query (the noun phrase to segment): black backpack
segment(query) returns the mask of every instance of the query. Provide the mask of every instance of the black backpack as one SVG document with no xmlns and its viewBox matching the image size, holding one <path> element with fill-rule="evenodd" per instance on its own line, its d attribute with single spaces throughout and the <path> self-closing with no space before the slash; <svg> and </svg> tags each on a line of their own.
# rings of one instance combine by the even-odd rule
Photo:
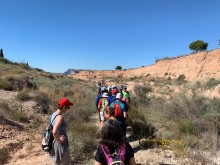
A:
<svg viewBox="0 0 220 165">
<path fill-rule="evenodd" d="M 49 152 L 52 147 L 53 142 L 54 138 L 53 133 L 53 126 L 52 124 L 55 119 L 58 115 L 62 115 L 61 114 L 57 114 L 51 122 L 51 120 L 51 117 L 50 119 L 51 123 L 50 121 L 50 124 L 47 126 L 45 131 L 43 135 L 42 144 L 42 148 L 45 152 Z"/>
</svg>

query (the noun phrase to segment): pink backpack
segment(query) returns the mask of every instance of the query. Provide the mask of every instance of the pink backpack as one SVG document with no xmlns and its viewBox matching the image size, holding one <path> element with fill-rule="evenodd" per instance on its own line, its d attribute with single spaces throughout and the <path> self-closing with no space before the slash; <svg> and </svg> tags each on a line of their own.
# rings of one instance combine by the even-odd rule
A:
<svg viewBox="0 0 220 165">
<path fill-rule="evenodd" d="M 110 153 L 108 148 L 104 145 L 101 145 L 103 151 L 106 158 L 107 164 L 108 165 L 124 165 L 125 157 L 125 153 L 126 145 L 124 142 L 119 148 L 117 153 L 117 151 L 115 147 L 115 151 L 114 153 Z"/>
</svg>

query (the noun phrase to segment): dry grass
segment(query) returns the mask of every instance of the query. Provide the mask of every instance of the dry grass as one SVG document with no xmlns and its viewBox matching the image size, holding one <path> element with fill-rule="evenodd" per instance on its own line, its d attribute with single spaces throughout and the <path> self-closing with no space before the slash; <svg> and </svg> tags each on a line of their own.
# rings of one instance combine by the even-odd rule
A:
<svg viewBox="0 0 220 165">
<path fill-rule="evenodd" d="M 217 150 L 220 131 L 220 100 L 217 98 L 212 98 L 202 95 L 201 91 L 213 88 L 219 84 L 219 80 L 211 79 L 206 82 L 198 82 L 191 84 L 185 80 L 185 75 L 180 74 L 179 77 L 172 80 L 167 72 L 162 78 L 157 78 L 150 75 L 144 76 L 137 76 L 126 78 L 121 76 L 114 78 L 106 76 L 102 79 L 108 78 L 109 81 L 115 84 L 124 84 L 130 81 L 134 81 L 138 84 L 141 83 L 145 85 L 137 85 L 134 89 L 134 93 L 131 93 L 132 106 L 129 110 L 129 117 L 126 122 L 133 127 L 135 135 L 140 138 L 155 137 L 172 141 L 181 141 L 186 147 L 197 148 L 213 148 Z M 90 121 L 90 116 L 96 112 L 95 106 L 96 92 L 95 84 L 91 81 L 75 80 L 44 72 L 42 70 L 29 68 L 18 64 L 7 62 L 0 62 L 1 71 L 0 72 L 0 89 L 2 84 L 12 85 L 12 89 L 18 91 L 18 98 L 22 101 L 32 100 L 42 106 L 42 113 L 50 113 L 56 109 L 57 101 L 62 97 L 67 97 L 74 102 L 73 110 L 66 114 L 67 121 L 69 125 L 69 136 L 72 161 L 77 162 L 84 159 L 88 159 L 92 157 L 97 145 L 95 133 L 97 127 L 86 124 Z M 26 114 L 20 111 L 14 113 L 14 109 L 3 103 L 0 103 L 0 118 L 10 118 L 22 122 L 30 121 Z M 39 118 L 33 118 L 34 124 L 36 127 L 42 122 Z M 177 155 L 181 153 L 181 148 L 175 147 Z M 20 84 L 19 88 L 15 88 L 15 84 Z M 27 86 L 27 84 L 32 84 L 32 86 Z M 6 89 L 4 86 L 2 89 Z"/>
</svg>

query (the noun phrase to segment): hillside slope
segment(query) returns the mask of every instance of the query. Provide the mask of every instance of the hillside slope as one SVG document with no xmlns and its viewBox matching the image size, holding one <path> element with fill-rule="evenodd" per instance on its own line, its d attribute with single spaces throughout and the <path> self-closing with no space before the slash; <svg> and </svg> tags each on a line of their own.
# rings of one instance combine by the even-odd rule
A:
<svg viewBox="0 0 220 165">
<path fill-rule="evenodd" d="M 130 78 L 140 76 L 145 76 L 150 75 L 154 77 L 163 77 L 166 75 L 170 76 L 172 78 L 178 78 L 178 76 L 183 74 L 186 76 L 186 80 L 193 81 L 200 80 L 208 78 L 220 78 L 220 49 L 215 49 L 217 50 L 198 52 L 200 53 L 194 53 L 174 59 L 170 60 L 162 60 L 152 65 L 136 69 L 130 69 L 123 71 L 114 70 L 82 71 L 79 73 L 72 75 L 68 75 L 73 78 L 78 78 L 86 80 L 93 79 L 103 79 L 109 77 L 118 77 L 118 76 L 126 78 Z"/>
</svg>

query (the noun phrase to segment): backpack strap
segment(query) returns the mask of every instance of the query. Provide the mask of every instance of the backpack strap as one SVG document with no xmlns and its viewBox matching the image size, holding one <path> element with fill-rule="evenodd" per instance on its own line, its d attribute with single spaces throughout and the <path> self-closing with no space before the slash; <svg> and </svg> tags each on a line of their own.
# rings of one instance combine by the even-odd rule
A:
<svg viewBox="0 0 220 165">
<path fill-rule="evenodd" d="M 113 154 L 107 152 L 106 150 L 106 146 L 102 144 L 101 147 L 102 147 L 102 151 L 103 151 L 106 158 L 107 164 L 111 164 L 113 160 L 112 161 L 112 156 L 116 156 L 120 157 L 120 158 L 124 163 L 125 159 L 125 156 L 126 144 L 124 141 L 120 147 L 119 148 L 117 152 L 117 149 L 114 145 L 115 151 Z M 121 161 L 117 162 L 120 163 L 120 162 Z"/>
<path fill-rule="evenodd" d="M 120 145 L 119 149 L 117 153 L 122 161 L 125 162 L 125 154 L 126 148 L 126 144 L 124 141 L 121 146 Z"/>
<path fill-rule="evenodd" d="M 56 117 L 59 115 L 61 115 L 61 113 L 58 113 L 58 114 L 57 113 L 51 122 L 52 115 L 50 119 L 50 124 L 52 124 Z"/>
<path fill-rule="evenodd" d="M 102 144 L 101 146 L 102 150 L 104 153 L 106 160 L 107 164 L 113 163 L 112 162 L 111 154 L 109 153 L 107 153 L 106 148 L 106 146 Z"/>
</svg>

